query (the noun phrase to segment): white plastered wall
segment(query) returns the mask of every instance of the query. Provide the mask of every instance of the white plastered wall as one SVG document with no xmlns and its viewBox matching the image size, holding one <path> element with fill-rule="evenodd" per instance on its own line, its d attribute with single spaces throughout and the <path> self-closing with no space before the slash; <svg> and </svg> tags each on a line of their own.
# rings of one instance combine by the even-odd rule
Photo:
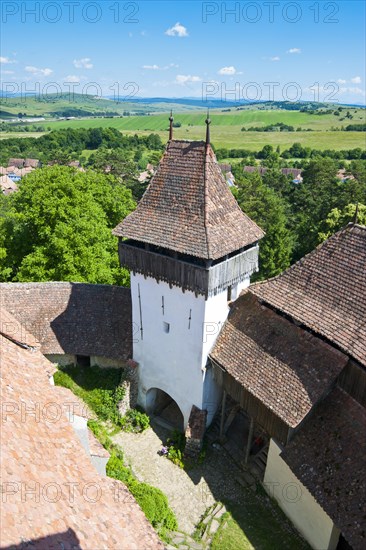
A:
<svg viewBox="0 0 366 550">
<path fill-rule="evenodd" d="M 146 393 L 152 388 L 158 388 L 169 394 L 177 403 L 184 417 L 185 427 L 193 404 L 200 408 L 207 408 L 209 412 L 208 424 L 211 420 L 220 398 L 220 390 L 216 385 L 209 372 L 205 369 L 208 355 L 227 317 L 229 310 L 226 290 L 207 299 L 190 291 L 183 292 L 181 288 L 162 282 L 158 283 L 155 279 L 138 274 L 131 274 L 131 286 L 133 321 L 133 357 L 140 365 L 139 403 L 146 408 Z M 249 278 L 240 285 L 240 289 L 249 285 Z"/>
<path fill-rule="evenodd" d="M 288 466 L 280 456 L 282 448 L 271 438 L 266 468 L 263 485 L 269 495 L 275 498 L 281 508 L 297 529 L 308 542 L 314 550 L 335 550 L 337 546 L 340 532 L 331 519 L 325 512 L 307 489 L 296 477 Z"/>
</svg>

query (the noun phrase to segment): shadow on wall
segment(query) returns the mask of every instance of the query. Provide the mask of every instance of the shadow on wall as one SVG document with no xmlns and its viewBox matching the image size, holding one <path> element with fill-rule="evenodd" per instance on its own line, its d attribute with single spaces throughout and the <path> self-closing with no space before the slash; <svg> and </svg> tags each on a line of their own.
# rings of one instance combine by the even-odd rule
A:
<svg viewBox="0 0 366 550">
<path fill-rule="evenodd" d="M 78 283 L 72 283 L 67 306 L 64 311 L 52 320 L 50 324 L 53 334 L 62 350 L 60 353 L 84 356 L 99 356 L 113 359 L 126 360 L 132 356 L 132 313 L 130 288 L 106 285 L 97 285 Z"/>
<path fill-rule="evenodd" d="M 82 547 L 80 546 L 80 542 L 73 529 L 69 528 L 64 532 L 51 535 L 44 537 L 23 542 L 17 545 L 11 545 L 6 547 L 2 547 L 2 550 L 13 550 L 36 549 L 43 550 L 47 548 L 71 548 L 74 550 L 82 550 Z"/>
</svg>

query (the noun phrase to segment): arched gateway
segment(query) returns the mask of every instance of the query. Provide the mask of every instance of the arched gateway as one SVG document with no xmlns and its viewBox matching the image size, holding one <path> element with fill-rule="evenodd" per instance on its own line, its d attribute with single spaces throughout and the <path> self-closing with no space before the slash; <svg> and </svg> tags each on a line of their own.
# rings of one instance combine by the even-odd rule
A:
<svg viewBox="0 0 366 550">
<path fill-rule="evenodd" d="M 184 426 L 184 417 L 178 405 L 170 395 L 164 391 L 158 388 L 150 388 L 146 393 L 146 411 L 150 416 L 154 417 L 164 425 L 183 432 Z"/>
</svg>

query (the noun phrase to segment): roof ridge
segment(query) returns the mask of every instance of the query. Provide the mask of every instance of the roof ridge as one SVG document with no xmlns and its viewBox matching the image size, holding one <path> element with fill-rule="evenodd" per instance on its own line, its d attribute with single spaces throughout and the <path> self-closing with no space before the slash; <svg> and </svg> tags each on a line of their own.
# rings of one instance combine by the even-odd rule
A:
<svg viewBox="0 0 366 550">
<path fill-rule="evenodd" d="M 203 166 L 204 174 L 204 225 L 206 240 L 207 256 L 210 257 L 209 235 L 208 234 L 208 211 L 207 207 L 208 197 L 208 184 L 207 171 L 208 153 L 210 145 L 205 146 L 204 161 L 204 168 Z"/>
</svg>

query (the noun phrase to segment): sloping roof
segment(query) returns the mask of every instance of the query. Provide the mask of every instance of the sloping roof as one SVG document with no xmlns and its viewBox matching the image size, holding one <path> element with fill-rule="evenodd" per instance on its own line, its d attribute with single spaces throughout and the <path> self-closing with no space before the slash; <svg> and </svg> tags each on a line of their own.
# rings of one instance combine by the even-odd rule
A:
<svg viewBox="0 0 366 550">
<path fill-rule="evenodd" d="M 319 406 L 304 427 L 284 450 L 281 455 L 297 477 L 307 488 L 324 510 L 332 519 L 354 550 L 363 550 L 366 546 L 366 479 L 364 474 L 366 463 L 366 410 L 356 401 L 342 390 L 337 387 Z"/>
<path fill-rule="evenodd" d="M 12 181 L 12 179 L 7 175 L 1 175 L 0 178 L 0 186 L 4 194 L 8 194 L 12 192 L 18 191 L 18 187 L 16 183 Z"/>
<path fill-rule="evenodd" d="M 114 230 L 115 235 L 128 238 L 166 248 L 185 254 L 205 259 L 217 259 L 259 240 L 265 235 L 260 228 L 242 212 L 226 183 L 211 146 L 206 147 L 205 142 L 195 142 L 174 140 L 169 142 L 159 166 L 136 210 L 124 219 Z"/>
<path fill-rule="evenodd" d="M 46 354 L 66 354 L 89 355 L 125 360 L 132 356 L 132 317 L 130 289 L 116 286 L 60 282 L 51 282 L 47 283 L 0 283 L 0 303 L 31 332 L 37 337 L 41 344 L 41 351 Z"/>
<path fill-rule="evenodd" d="M 9 167 L 13 166 L 14 167 L 20 168 L 24 166 L 24 159 L 18 158 L 10 158 L 8 164 Z"/>
<path fill-rule="evenodd" d="M 127 548 L 132 550 L 164 548 L 136 502 L 123 483 L 98 475 L 62 409 L 63 402 L 58 399 L 56 388 L 50 385 L 44 366 L 48 362 L 40 352 L 24 349 L 0 335 L 1 367 L 1 392 L 3 401 L 8 407 L 2 409 L 1 428 L 1 469 L 3 493 L 0 515 L 2 548 L 52 548 L 115 549 Z M 14 326 L 18 323 L 5 311 L 0 310 L 0 328 Z M 24 338 L 29 338 L 23 330 Z"/>
<path fill-rule="evenodd" d="M 329 340 L 366 367 L 366 227 L 351 224 L 331 237 L 306 256 L 280 275 L 263 283 L 259 283 L 251 287 L 251 291 L 266 303 L 289 315 L 309 328 Z"/>
<path fill-rule="evenodd" d="M 239 384 L 258 399 L 289 426 L 293 428 L 299 424 L 312 408 L 328 391 L 347 362 L 347 357 L 327 344 L 296 326 L 270 309 L 260 305 L 256 297 L 248 291 L 234 303 L 229 317 L 224 326 L 210 355 L 212 359 L 234 378 Z"/>
<path fill-rule="evenodd" d="M 24 162 L 24 167 L 31 167 L 36 168 L 39 166 L 40 162 L 38 159 L 34 159 L 27 158 Z"/>
</svg>

